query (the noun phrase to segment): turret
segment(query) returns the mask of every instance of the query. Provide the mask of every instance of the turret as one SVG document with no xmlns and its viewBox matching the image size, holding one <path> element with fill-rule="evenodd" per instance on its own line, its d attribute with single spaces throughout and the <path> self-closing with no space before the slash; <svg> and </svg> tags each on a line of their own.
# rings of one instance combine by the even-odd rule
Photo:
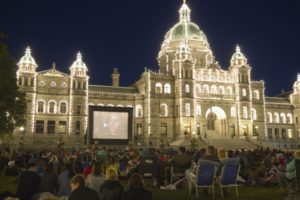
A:
<svg viewBox="0 0 300 200">
<path fill-rule="evenodd" d="M 117 68 L 114 68 L 112 74 L 111 73 L 112 82 L 112 86 L 117 87 L 121 86 L 120 85 L 120 81 L 119 80 L 120 74 Z"/>
</svg>

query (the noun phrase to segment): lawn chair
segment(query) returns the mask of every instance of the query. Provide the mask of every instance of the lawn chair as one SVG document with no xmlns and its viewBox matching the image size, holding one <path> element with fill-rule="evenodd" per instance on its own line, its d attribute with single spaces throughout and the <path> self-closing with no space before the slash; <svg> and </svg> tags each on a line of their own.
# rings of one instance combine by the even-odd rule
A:
<svg viewBox="0 0 300 200">
<path fill-rule="evenodd" d="M 198 198 L 198 188 L 208 188 L 210 193 L 211 191 L 214 199 L 215 195 L 214 186 L 214 184 L 218 163 L 213 162 L 209 161 L 205 161 L 202 163 L 201 161 L 200 165 L 197 168 L 196 174 L 194 179 L 191 179 L 191 183 L 194 184 L 197 198 Z"/>
<path fill-rule="evenodd" d="M 226 187 L 235 187 L 236 193 L 237 198 L 238 196 L 238 188 L 237 179 L 239 174 L 240 168 L 240 166 L 238 165 L 227 165 L 223 166 L 219 181 L 218 183 L 220 187 L 220 190 L 222 198 L 224 197 L 223 188 Z"/>
<path fill-rule="evenodd" d="M 191 164 L 190 163 L 192 162 L 183 163 L 179 163 L 173 162 L 170 168 L 170 183 L 173 184 L 175 180 L 176 181 L 179 180 L 185 177 L 185 173 L 186 169 L 188 169 L 189 168 Z"/>
<path fill-rule="evenodd" d="M 291 180 L 293 181 L 289 184 L 287 189 L 289 190 L 294 184 L 296 187 L 296 191 L 298 191 L 298 185 L 300 181 L 300 160 L 296 159 L 295 160 L 295 178 Z"/>
<path fill-rule="evenodd" d="M 152 178 L 154 174 L 153 175 L 153 171 L 155 167 L 155 160 L 152 158 L 141 158 L 140 162 L 139 173 L 140 174 L 145 178 Z"/>
</svg>

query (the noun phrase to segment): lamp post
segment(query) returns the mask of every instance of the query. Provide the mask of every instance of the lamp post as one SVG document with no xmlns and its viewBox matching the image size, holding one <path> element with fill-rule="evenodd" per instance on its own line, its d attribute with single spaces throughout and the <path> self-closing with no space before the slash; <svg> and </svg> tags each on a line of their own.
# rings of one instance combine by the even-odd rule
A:
<svg viewBox="0 0 300 200">
<path fill-rule="evenodd" d="M 206 129 L 207 125 L 206 124 L 202 125 L 204 126 L 204 138 L 206 139 L 207 138 Z"/>
<path fill-rule="evenodd" d="M 232 124 L 231 127 L 232 129 L 231 138 L 232 140 L 235 136 L 235 124 Z"/>
<path fill-rule="evenodd" d="M 200 125 L 199 121 L 197 124 L 197 133 L 201 139 Z"/>
</svg>

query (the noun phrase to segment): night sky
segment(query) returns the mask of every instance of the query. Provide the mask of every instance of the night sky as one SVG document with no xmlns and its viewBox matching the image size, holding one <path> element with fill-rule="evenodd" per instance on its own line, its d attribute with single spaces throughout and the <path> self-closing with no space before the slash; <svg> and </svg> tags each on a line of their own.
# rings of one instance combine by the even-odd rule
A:
<svg viewBox="0 0 300 200">
<path fill-rule="evenodd" d="M 165 34 L 179 19 L 178 11 L 182 3 L 180 0 L 87 0 L 83 1 L 75 0 L 70 1 L 56 0 L 0 0 L 0 32 L 4 32 L 8 37 L 4 41 L 7 45 L 12 56 L 18 60 L 24 53 L 25 48 L 29 45 L 39 67 L 39 71 L 49 69 L 55 60 L 58 70 L 69 73 L 69 67 L 75 59 L 76 53 L 80 50 L 89 69 L 90 84 L 101 84 L 110 85 L 111 81 L 110 77 L 113 67 L 118 67 L 121 74 L 121 85 L 126 86 L 138 80 L 145 66 L 157 72 L 158 66 L 156 59 Z M 267 95 L 275 95 L 284 90 L 291 90 L 297 75 L 300 71 L 299 59 L 300 55 L 300 1 L 296 0 L 188 0 L 187 2 L 192 11 L 192 21 L 199 25 L 206 35 L 216 58 L 220 62 L 223 69 L 227 69 L 237 42 L 248 59 L 252 68 L 253 80 L 265 80 Z"/>
</svg>

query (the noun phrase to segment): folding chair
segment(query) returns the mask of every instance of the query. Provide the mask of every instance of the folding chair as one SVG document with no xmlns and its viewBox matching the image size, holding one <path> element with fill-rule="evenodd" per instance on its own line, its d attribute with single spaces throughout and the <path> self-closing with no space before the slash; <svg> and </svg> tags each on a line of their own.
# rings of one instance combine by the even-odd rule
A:
<svg viewBox="0 0 300 200">
<path fill-rule="evenodd" d="M 223 188 L 226 187 L 235 187 L 236 193 L 237 198 L 238 196 L 238 188 L 237 179 L 239 174 L 240 168 L 240 166 L 238 165 L 227 165 L 223 166 L 219 181 L 218 183 L 220 187 L 220 190 L 222 198 L 224 197 Z"/>
<path fill-rule="evenodd" d="M 300 160 L 296 159 L 295 160 L 295 178 L 293 179 L 292 180 L 288 186 L 287 190 L 288 189 L 289 190 L 295 183 L 296 187 L 296 191 L 298 191 L 298 185 L 300 181 Z"/>
<path fill-rule="evenodd" d="M 197 169 L 196 174 L 194 179 L 191 179 L 191 183 L 193 183 L 196 189 L 196 195 L 198 199 L 198 188 L 208 188 L 210 192 L 211 190 L 212 192 L 213 198 L 215 197 L 214 184 L 214 182 L 216 174 L 218 163 L 208 161 L 206 162 L 200 163 L 200 164 Z"/>
<path fill-rule="evenodd" d="M 170 178 L 171 180 L 170 181 L 172 185 L 175 179 L 175 181 L 181 179 L 185 177 L 185 173 L 186 169 L 188 169 L 190 166 L 191 165 L 189 161 L 188 163 L 172 163 L 172 166 L 170 168 Z"/>
</svg>

